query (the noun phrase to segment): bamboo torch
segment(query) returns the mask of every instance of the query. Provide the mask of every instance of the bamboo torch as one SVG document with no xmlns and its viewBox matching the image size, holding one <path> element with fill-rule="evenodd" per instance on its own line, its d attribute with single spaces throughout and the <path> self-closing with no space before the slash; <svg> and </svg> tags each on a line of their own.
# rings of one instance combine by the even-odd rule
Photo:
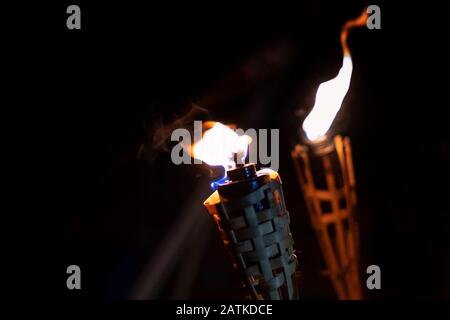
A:
<svg viewBox="0 0 450 320">
<path fill-rule="evenodd" d="M 194 144 L 191 149 L 191 155 L 210 165 L 222 165 L 226 170 L 226 176 L 219 181 L 212 184 L 215 190 L 206 200 L 204 204 L 215 223 L 224 245 L 234 267 L 240 274 L 247 296 L 256 300 L 275 300 L 286 299 L 290 300 L 298 298 L 296 278 L 297 260 L 293 247 L 293 240 L 289 226 L 289 213 L 286 209 L 280 177 L 274 170 L 264 169 L 257 171 L 255 164 L 244 164 L 246 154 L 251 138 L 247 136 L 239 136 L 231 129 L 219 123 L 215 123 L 212 128 L 204 132 L 202 139 Z"/>
<path fill-rule="evenodd" d="M 359 267 L 359 237 L 358 226 L 355 216 L 356 197 L 355 188 L 356 184 L 352 160 L 350 140 L 348 137 L 343 138 L 339 135 L 332 137 L 328 131 L 336 115 L 349 88 L 352 71 L 352 60 L 346 41 L 348 32 L 351 28 L 366 25 L 368 11 L 364 10 L 358 18 L 348 21 L 343 27 L 341 34 L 341 43 L 343 51 L 343 64 L 338 74 L 335 78 L 321 84 L 317 91 L 315 104 L 303 124 L 303 129 L 306 136 L 304 145 L 297 144 L 291 153 L 313 227 L 316 233 L 327 268 L 327 273 L 339 299 L 362 299 Z"/>
</svg>

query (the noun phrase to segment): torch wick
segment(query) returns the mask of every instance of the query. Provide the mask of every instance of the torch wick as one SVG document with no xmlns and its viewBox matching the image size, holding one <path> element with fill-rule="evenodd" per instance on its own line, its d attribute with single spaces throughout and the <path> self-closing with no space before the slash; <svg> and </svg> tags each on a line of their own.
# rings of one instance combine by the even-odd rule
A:
<svg viewBox="0 0 450 320">
<path fill-rule="evenodd" d="M 245 159 L 240 159 L 239 156 L 240 156 L 239 153 L 235 153 L 237 152 L 233 153 L 233 158 L 235 165 L 236 163 L 235 168 L 240 168 L 244 166 L 245 166 Z"/>
</svg>

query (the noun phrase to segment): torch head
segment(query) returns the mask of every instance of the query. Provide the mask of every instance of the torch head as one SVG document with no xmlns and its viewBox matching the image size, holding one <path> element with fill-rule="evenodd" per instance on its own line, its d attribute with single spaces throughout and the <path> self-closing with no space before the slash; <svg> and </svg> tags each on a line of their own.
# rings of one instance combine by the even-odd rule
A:
<svg viewBox="0 0 450 320">
<path fill-rule="evenodd" d="M 289 227 L 289 215 L 286 208 L 281 184 L 281 180 L 275 171 L 268 169 L 257 170 L 254 163 L 239 165 L 227 172 L 228 180 L 224 183 L 220 184 L 218 188 L 204 203 L 217 225 L 223 242 L 235 266 L 240 272 L 244 285 L 253 299 L 297 299 L 296 276 L 297 258 L 294 253 L 292 236 Z"/>
<path fill-rule="evenodd" d="M 335 146 L 332 139 L 327 136 L 325 136 L 321 139 L 317 140 L 308 140 L 308 144 L 311 148 L 314 155 L 319 156 L 323 156 L 332 152 L 335 150 Z"/>
</svg>

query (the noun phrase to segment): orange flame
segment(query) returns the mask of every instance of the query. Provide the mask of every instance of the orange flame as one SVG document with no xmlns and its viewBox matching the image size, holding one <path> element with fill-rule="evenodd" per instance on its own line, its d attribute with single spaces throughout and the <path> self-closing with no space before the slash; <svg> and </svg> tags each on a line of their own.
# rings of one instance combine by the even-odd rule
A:
<svg viewBox="0 0 450 320">
<path fill-rule="evenodd" d="M 228 127 L 219 122 L 210 122 L 205 125 L 208 129 L 204 132 L 201 140 L 192 145 L 189 151 L 192 157 L 196 158 L 210 165 L 215 166 L 219 165 L 224 167 L 227 170 L 234 168 L 236 165 L 236 159 L 239 163 L 243 163 L 244 159 L 246 158 L 248 146 L 251 142 L 251 137 L 245 135 L 239 136 L 238 134 Z"/>
<path fill-rule="evenodd" d="M 350 57 L 350 51 L 347 44 L 347 39 L 349 31 L 354 28 L 359 27 L 366 25 L 368 18 L 367 8 L 365 8 L 359 17 L 356 18 L 348 21 L 345 23 L 342 29 L 340 37 L 342 49 L 343 49 L 343 55 L 349 55 Z"/>
<path fill-rule="evenodd" d="M 365 8 L 361 15 L 355 19 L 350 20 L 345 23 L 342 29 L 340 37 L 343 54 L 343 61 L 341 69 L 336 77 L 321 84 L 317 90 L 315 104 L 303 123 L 303 128 L 309 140 L 319 140 L 324 138 L 342 104 L 343 99 L 348 91 L 350 83 L 353 66 L 350 51 L 347 45 L 347 38 L 349 31 L 353 28 L 362 26 L 366 24 L 368 17 L 367 8 Z"/>
</svg>

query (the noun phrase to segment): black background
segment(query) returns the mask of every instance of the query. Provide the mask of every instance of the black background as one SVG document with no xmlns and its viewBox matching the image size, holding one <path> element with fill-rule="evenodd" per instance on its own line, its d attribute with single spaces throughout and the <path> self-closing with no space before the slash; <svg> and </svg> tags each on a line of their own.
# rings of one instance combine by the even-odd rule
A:
<svg viewBox="0 0 450 320">
<path fill-rule="evenodd" d="M 18 9 L 18 17 L 10 24 L 13 53 L 11 59 L 14 100 L 9 105 L 19 121 L 9 138 L 17 138 L 10 158 L 18 165 L 17 176 L 11 188 L 19 190 L 15 213 L 20 220 L 16 237 L 25 240 L 25 246 L 12 250 L 31 263 L 33 285 L 25 291 L 33 297 L 94 298 L 127 298 L 138 275 L 173 222 L 180 218 L 187 201 L 197 201 L 200 207 L 205 197 L 193 197 L 195 186 L 208 181 L 208 171 L 203 166 L 173 166 L 168 150 L 152 148 L 155 129 L 170 123 L 188 111 L 194 103 L 209 111 L 199 118 L 237 124 L 241 128 L 280 128 L 280 169 L 287 205 L 291 214 L 296 248 L 300 251 L 301 295 L 302 299 L 335 298 L 327 279 L 320 274 L 323 264 L 294 172 L 289 150 L 299 141 L 299 126 L 312 104 L 317 86 L 337 73 L 342 60 L 338 32 L 345 21 L 358 15 L 367 3 L 363 1 L 247 2 L 146 3 L 76 1 L 82 12 L 82 30 L 66 29 L 66 8 L 70 3 L 25 5 Z M 382 8 L 382 30 L 352 30 L 349 40 L 354 66 L 351 88 L 331 130 L 351 136 L 358 189 L 363 266 L 378 264 L 382 271 L 382 290 L 365 293 L 367 298 L 450 298 L 449 208 L 450 156 L 446 92 L 447 58 L 444 10 L 421 5 L 376 3 Z M 187 298 L 241 299 L 236 277 L 230 267 L 217 235 L 213 232 L 192 291 Z M 67 291 L 65 268 L 71 264 L 79 264 L 83 273 L 82 291 Z M 169 281 L 156 297 L 171 298 L 173 284 Z M 179 268 L 190 255 L 186 253 L 180 257 Z M 143 145 L 147 151 L 137 160 L 138 151 Z"/>
</svg>

